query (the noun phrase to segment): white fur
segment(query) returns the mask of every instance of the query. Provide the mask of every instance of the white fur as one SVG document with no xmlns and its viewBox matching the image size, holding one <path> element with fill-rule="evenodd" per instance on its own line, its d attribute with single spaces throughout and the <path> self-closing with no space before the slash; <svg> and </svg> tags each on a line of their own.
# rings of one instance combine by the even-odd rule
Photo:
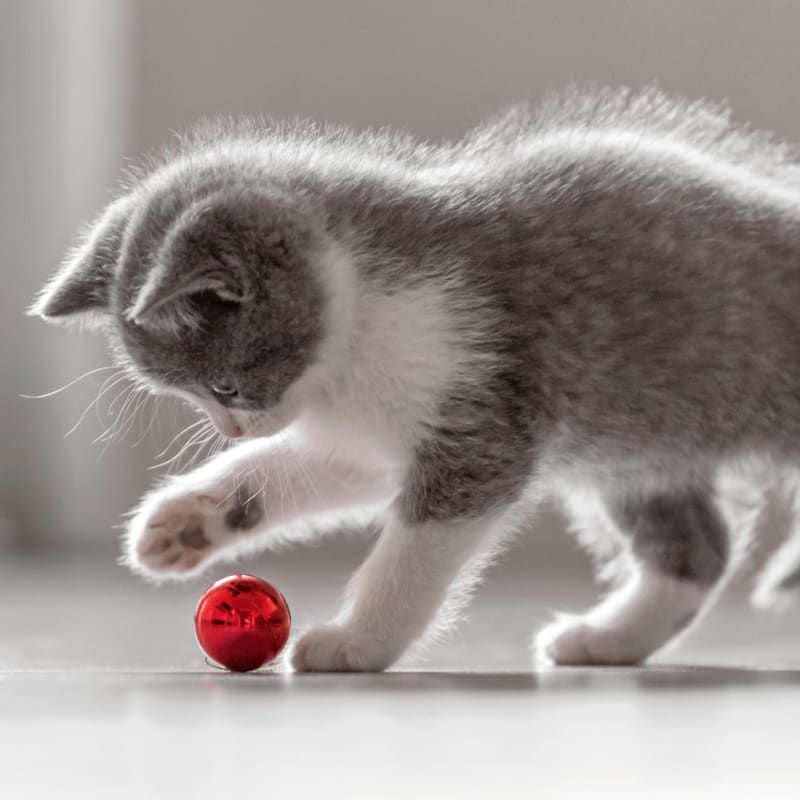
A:
<svg viewBox="0 0 800 800">
<path fill-rule="evenodd" d="M 350 256 L 335 248 L 318 259 L 317 270 L 327 291 L 326 334 L 315 361 L 287 392 L 278 407 L 260 421 L 267 426 L 281 420 L 285 425 L 303 414 L 305 427 L 316 440 L 347 453 L 352 458 L 367 460 L 377 457 L 404 468 L 427 425 L 434 424 L 442 396 L 461 385 L 476 382 L 476 371 L 492 366 L 479 356 L 474 344 L 486 340 L 491 319 L 477 300 L 468 300 L 455 270 L 450 277 L 390 293 L 356 280 Z M 233 413 L 247 435 L 271 435 L 276 429 L 259 427 L 259 416 Z"/>
<path fill-rule="evenodd" d="M 325 297 L 324 334 L 314 362 L 270 411 L 248 412 L 192 396 L 224 436 L 252 439 L 188 475 L 172 480 L 147 496 L 129 524 L 126 558 L 135 569 L 154 577 L 193 575 L 215 560 L 308 536 L 305 519 L 330 527 L 345 517 L 365 519 L 385 514 L 386 524 L 378 544 L 353 581 L 349 606 L 330 625 L 309 631 L 293 652 L 299 670 L 382 669 L 425 632 L 454 584 L 465 594 L 512 523 L 524 522 L 526 504 L 469 521 L 405 525 L 393 505 L 423 437 L 438 424 L 442 400 L 468 388 L 473 399 L 495 365 L 482 346 L 501 326 L 482 305 L 480 287 L 466 287 L 451 253 L 427 241 L 426 257 L 436 264 L 367 263 L 380 255 L 363 251 L 340 230 L 334 243 L 319 229 L 310 261 Z M 410 187 L 434 199 L 462 187 L 495 189 L 506 177 L 540 182 L 543 166 L 558 166 L 561 159 L 606 164 L 609 183 L 653 177 L 697 185 L 794 219 L 800 200 L 800 171 L 785 147 L 732 126 L 725 112 L 666 99 L 651 92 L 571 97 L 570 112 L 556 105 L 533 116 L 522 108 L 456 143 L 436 146 L 373 134 L 361 138 L 343 130 L 288 129 L 276 126 L 202 140 L 156 170 L 104 213 L 62 272 L 44 290 L 33 311 L 46 314 L 46 302 L 84 272 L 100 241 L 134 204 L 144 214 L 148 197 L 191 177 L 258 165 L 265 174 L 357 185 L 362 176 L 405 194 Z M 618 585 L 596 608 L 579 617 L 562 617 L 537 636 L 539 656 L 556 663 L 633 663 L 660 648 L 707 607 L 716 592 L 642 569 L 607 509 L 626 492 L 664 491 L 696 478 L 716 481 L 718 505 L 733 534 L 733 565 L 745 558 L 763 499 L 762 487 L 726 464 L 687 462 L 679 453 L 615 454 L 612 443 L 570 441 L 570 432 L 562 431 L 544 448 L 524 499 L 537 505 L 546 495 L 560 498 L 579 536 Z M 127 320 L 179 334 L 201 322 L 190 306 L 173 300 L 199 288 L 212 289 L 228 300 L 246 300 L 248 287 L 230 287 L 225 275 L 198 274 L 170 288 L 167 258 L 157 260 L 125 315 Z M 794 533 L 767 567 L 755 601 L 773 604 L 783 581 L 800 563 L 800 534 Z M 248 532 L 231 531 L 224 522 L 242 484 L 259 493 L 267 514 Z M 172 236 L 204 208 L 193 204 L 173 228 Z M 666 251 L 672 234 L 655 229 L 656 247 Z M 391 273 L 391 293 L 368 276 Z M 88 301 L 97 300 L 96 284 L 84 280 Z M 154 313 L 169 298 L 171 313 Z M 416 282 L 403 285 L 402 276 L 411 272 Z M 108 264 L 90 264 L 101 276 Z M 209 546 L 197 546 L 200 528 Z M 91 311 L 76 318 L 98 321 Z"/>
<path fill-rule="evenodd" d="M 319 255 L 317 270 L 328 297 L 325 336 L 316 361 L 290 389 L 279 406 L 266 414 L 221 409 L 211 415 L 222 432 L 240 431 L 252 439 L 188 475 L 176 479 L 148 496 L 131 523 L 126 558 L 137 569 L 153 577 L 194 575 L 213 561 L 313 535 L 299 522 L 314 520 L 314 531 L 338 525 L 344 517 L 372 518 L 389 510 L 425 425 L 434 423 L 441 396 L 492 365 L 477 361 L 475 344 L 488 334 L 489 321 L 478 304 L 464 305 L 457 279 L 387 293 L 358 281 L 348 254 L 333 248 Z M 618 588 L 584 616 L 560 617 L 536 637 L 539 663 L 636 663 L 664 645 L 701 613 L 715 593 L 637 567 L 629 546 L 608 515 L 604 502 L 619 489 L 663 487 L 664 476 L 681 474 L 665 461 L 663 471 L 643 470 L 629 459 L 616 461 L 604 451 L 601 461 L 564 468 L 559 459 L 568 444 L 555 438 L 542 458 L 541 478 L 533 475 L 526 498 L 534 506 L 547 496 L 560 497 L 580 537 L 605 566 L 605 577 L 617 578 Z M 406 526 L 390 509 L 381 539 L 352 582 L 350 601 L 333 623 L 306 632 L 292 653 L 293 665 L 300 670 L 384 669 L 427 630 L 456 583 L 468 588 L 476 581 L 492 550 L 484 544 L 499 541 L 513 516 L 510 509 L 503 521 L 498 515 L 468 522 Z M 738 537 L 737 552 L 744 553 L 761 504 L 756 482 L 741 463 L 739 468 L 718 471 L 720 507 Z M 239 483 L 250 480 L 260 489 L 268 514 L 255 530 L 232 535 L 222 523 Z M 213 546 L 202 553 L 180 544 L 179 532 L 200 519 Z"/>
<path fill-rule="evenodd" d="M 153 578 L 192 576 L 217 560 L 274 546 L 292 523 L 326 513 L 328 526 L 337 522 L 352 509 L 378 509 L 390 501 L 394 483 L 385 471 L 363 469 L 329 458 L 323 458 L 306 448 L 300 437 L 291 432 L 281 436 L 245 442 L 186 475 L 176 477 L 144 498 L 129 526 L 126 541 L 126 561 L 133 568 Z M 253 487 L 265 509 L 265 516 L 255 529 L 242 533 L 231 533 L 224 525 L 224 516 L 232 507 L 239 486 Z M 180 543 L 180 532 L 202 521 L 205 533 L 213 545 L 200 553 Z"/>
<path fill-rule="evenodd" d="M 595 159 L 608 158 L 622 165 L 631 165 L 635 174 L 649 174 L 656 168 L 677 167 L 676 172 L 685 176 L 688 172 L 713 183 L 740 198 L 745 197 L 761 203 L 773 204 L 795 214 L 800 201 L 800 186 L 787 186 L 785 181 L 780 181 L 744 165 L 717 158 L 689 142 L 670 137 L 654 137 L 643 131 L 605 129 L 601 131 L 562 129 L 532 141 L 521 143 L 516 150 L 518 158 L 540 158 L 543 152 L 551 152 L 554 159 L 573 159 L 587 153 Z"/>
<path fill-rule="evenodd" d="M 454 583 L 473 584 L 492 550 L 483 546 L 509 525 L 500 515 L 464 522 L 406 526 L 390 507 L 426 428 L 436 424 L 441 398 L 466 384 L 481 385 L 475 375 L 494 366 L 477 356 L 494 323 L 473 293 L 463 292 L 456 267 L 448 277 L 387 292 L 359 277 L 353 259 L 360 255 L 328 242 L 312 261 L 326 297 L 324 336 L 315 361 L 269 413 L 206 409 L 223 434 L 262 437 L 239 446 L 208 465 L 161 488 L 147 498 L 130 526 L 127 560 L 139 570 L 155 576 L 194 574 L 216 559 L 274 546 L 277 542 L 310 535 L 297 521 L 316 519 L 317 528 L 335 526 L 345 515 L 367 518 L 386 511 L 386 525 L 376 547 L 352 581 L 350 602 L 333 623 L 308 631 L 293 651 L 292 662 L 298 670 L 384 669 L 429 628 Z M 596 607 L 582 616 L 560 617 L 538 635 L 535 646 L 541 663 L 636 663 L 662 647 L 703 612 L 716 592 L 640 568 L 606 510 L 606 501 L 618 491 L 664 489 L 664 479 L 684 474 L 666 455 L 660 471 L 653 452 L 639 465 L 627 455 L 617 460 L 606 450 L 565 470 L 562 459 L 570 444 L 554 436 L 526 495 L 536 503 L 548 495 L 560 498 L 579 536 L 605 566 L 603 577 L 617 579 L 617 587 Z M 735 482 L 736 470 L 718 470 L 719 506 L 735 533 L 735 562 L 745 555 L 760 505 L 760 491 L 742 492 L 750 478 Z M 641 140 L 628 141 L 607 130 L 602 141 L 585 134 L 554 134 L 536 146 L 604 147 L 616 154 L 623 145 L 630 158 L 662 157 L 692 162 L 696 155 L 678 141 L 653 154 Z M 233 535 L 222 524 L 237 484 L 249 476 L 261 490 L 268 514 L 255 530 Z M 180 544 L 179 532 L 200 517 L 213 546 L 202 554 Z M 440 164 L 422 172 L 421 180 L 444 180 L 448 169 Z M 795 559 L 800 546 L 789 543 L 779 564 Z M 717 176 L 721 183 L 744 179 L 735 171 Z M 768 193 L 767 177 L 753 190 Z M 697 164 L 698 169 L 716 169 L 714 164 Z M 713 465 L 697 465 L 713 474 Z"/>
<path fill-rule="evenodd" d="M 243 443 L 187 476 L 178 477 L 146 498 L 133 520 L 127 538 L 127 563 L 152 578 L 191 576 L 218 559 L 275 546 L 283 537 L 302 538 L 304 529 L 291 525 L 298 520 L 311 519 L 331 527 L 353 510 L 357 513 L 372 505 L 374 515 L 388 506 L 399 483 L 397 474 L 385 469 L 369 471 L 329 458 L 320 458 L 304 445 L 299 430 L 283 436 Z M 430 523 L 410 528 L 391 512 L 375 549 L 352 580 L 349 604 L 333 624 L 313 629 L 303 636 L 291 656 L 296 669 L 317 671 L 384 669 L 431 626 L 453 583 L 473 582 L 487 558 L 474 556 L 480 544 L 501 524 L 497 515 L 461 523 Z M 261 487 L 267 516 L 255 531 L 231 535 L 222 522 L 239 482 L 254 478 Z M 199 558 L 197 551 L 180 543 L 179 533 L 199 520 L 214 545 Z"/>
<path fill-rule="evenodd" d="M 363 514 L 371 507 L 373 515 L 386 508 L 402 485 L 403 476 L 426 424 L 434 423 L 441 397 L 488 365 L 477 359 L 474 344 L 486 335 L 489 321 L 476 300 L 465 305 L 457 277 L 387 293 L 356 280 L 351 260 L 342 252 L 332 249 L 318 257 L 317 270 L 327 294 L 326 333 L 316 361 L 287 392 L 278 407 L 263 415 L 230 409 L 209 414 L 227 436 L 238 430 L 251 437 L 271 436 L 244 443 L 190 474 L 176 479 L 147 497 L 129 526 L 126 559 L 136 569 L 154 577 L 193 575 L 217 559 L 271 546 L 284 537 L 303 537 L 294 522 L 325 514 L 324 525 L 336 524 L 345 510 Z M 469 563 L 482 539 L 488 536 L 495 519 L 407 527 L 391 512 L 379 543 L 354 580 L 351 611 L 334 625 L 309 632 L 297 646 L 293 660 L 297 669 L 378 669 L 387 666 L 429 627 L 456 576 Z M 223 519 L 241 481 L 255 483 L 261 490 L 268 516 L 252 532 L 233 534 L 225 529 Z M 200 520 L 212 546 L 201 553 L 181 543 L 180 533 Z M 467 571 L 477 576 L 483 559 L 476 558 Z M 273 435 L 290 424 L 289 433 Z"/>
<path fill-rule="evenodd" d="M 456 328 L 442 294 L 408 291 L 382 301 L 372 297 L 368 312 L 354 302 L 340 329 L 330 330 L 329 361 L 312 368 L 292 390 L 291 400 L 306 411 L 281 435 L 244 442 L 191 474 L 177 478 L 148 497 L 129 527 L 128 562 L 147 575 L 181 577 L 194 574 L 218 559 L 269 548 L 286 539 L 299 540 L 312 535 L 302 521 L 315 521 L 314 532 L 333 527 L 347 517 L 373 518 L 387 510 L 399 489 L 420 420 L 431 419 L 441 387 L 464 378 L 470 351 L 429 347 L 431 340 L 452 342 Z M 677 474 L 665 464 L 662 476 L 607 458 L 601 468 L 591 463 L 559 470 L 555 458 L 563 443 L 554 443 L 543 461 L 548 480 L 532 477 L 523 509 L 467 522 L 406 526 L 390 511 L 376 548 L 353 579 L 349 602 L 333 623 L 307 631 L 291 654 L 296 670 L 383 670 L 426 632 L 455 585 L 475 583 L 492 550 L 484 545 L 515 523 L 546 496 L 559 496 L 585 544 L 596 554 L 619 584 L 598 606 L 581 616 L 561 615 L 536 636 L 535 650 L 540 664 L 635 664 L 664 646 L 702 614 L 717 592 L 639 568 L 606 510 L 605 499 L 618 488 L 663 486 L 663 476 Z M 718 504 L 734 534 L 734 564 L 744 558 L 762 502 L 764 486 L 777 479 L 762 461 L 751 457 L 717 470 Z M 238 484 L 250 479 L 260 488 L 268 515 L 254 531 L 232 535 L 222 523 Z M 199 516 L 213 545 L 200 562 L 195 551 L 181 545 L 177 534 Z M 251 436 L 267 422 L 234 411 Z M 419 347 L 429 355 L 423 370 L 416 363 Z M 798 555 L 794 539 L 786 548 L 792 559 Z M 412 325 L 408 320 L 426 320 L 426 324 Z"/>
<path fill-rule="evenodd" d="M 778 611 L 784 611 L 797 602 L 797 589 L 787 589 L 782 587 L 782 581 L 800 568 L 800 535 L 795 528 L 787 539 L 771 557 L 758 581 L 756 588 L 752 596 L 752 602 L 755 607 L 762 609 L 769 609 L 773 608 Z"/>
<path fill-rule="evenodd" d="M 800 570 L 800 471 L 792 467 L 783 471 L 781 488 L 788 497 L 791 514 L 790 529 L 784 542 L 770 557 L 758 578 L 756 586 L 751 598 L 753 605 L 761 609 L 772 609 L 782 613 L 797 602 L 797 586 L 790 588 L 784 586 L 782 582 Z"/>
<path fill-rule="evenodd" d="M 672 642 L 709 608 L 730 575 L 748 555 L 767 487 L 787 478 L 775 466 L 751 455 L 719 464 L 713 473 L 716 503 L 730 533 L 731 553 L 726 575 L 711 589 L 643 569 L 631 551 L 630 538 L 621 533 L 607 511 L 608 500 L 637 489 L 647 492 L 667 486 L 669 480 L 686 479 L 665 461 L 662 470 L 645 469 L 628 459 L 624 464 L 606 456 L 603 463 L 573 464 L 568 470 L 553 467 L 542 490 L 559 499 L 579 540 L 597 560 L 600 579 L 611 581 L 614 587 L 598 605 L 582 615 L 560 614 L 534 637 L 534 654 L 539 665 L 634 664 Z M 785 557 L 778 553 L 772 574 L 785 574 L 780 570 L 795 557 L 800 563 L 800 549 L 791 538 L 785 548 Z M 774 579 L 768 574 L 762 584 L 762 595 L 755 598 L 766 605 L 775 603 Z"/>
<path fill-rule="evenodd" d="M 497 515 L 463 522 L 431 523 L 410 527 L 392 514 L 373 551 L 358 571 L 351 584 L 349 607 L 341 613 L 334 624 L 312 629 L 299 640 L 292 654 L 293 667 L 303 671 L 323 671 L 382 670 L 392 663 L 427 630 L 446 598 L 451 585 L 484 538 L 498 521 Z"/>
<path fill-rule="evenodd" d="M 561 665 L 614 664 L 637 664 L 669 642 L 695 619 L 706 601 L 709 592 L 696 584 L 684 582 L 651 571 L 639 570 L 633 574 L 623 586 L 609 594 L 604 601 L 582 616 L 561 615 L 537 635 L 535 645 L 537 658 L 541 664 L 553 663 Z"/>
</svg>

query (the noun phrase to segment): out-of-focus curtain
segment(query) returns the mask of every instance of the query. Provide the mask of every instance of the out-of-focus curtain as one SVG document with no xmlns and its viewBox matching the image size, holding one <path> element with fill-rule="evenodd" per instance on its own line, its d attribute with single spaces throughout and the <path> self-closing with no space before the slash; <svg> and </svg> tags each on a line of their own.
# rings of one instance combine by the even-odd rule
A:
<svg viewBox="0 0 800 800">
<path fill-rule="evenodd" d="M 0 346 L 2 350 L 0 381 L 0 544 L 28 546 L 89 543 L 94 547 L 116 547 L 111 526 L 140 491 L 149 454 L 123 447 L 96 463 L 102 449 L 89 443 L 102 429 L 92 412 L 73 436 L 63 437 L 95 394 L 97 383 L 88 379 L 53 398 L 27 401 L 20 394 L 37 394 L 59 387 L 85 371 L 109 362 L 101 342 L 93 337 L 73 335 L 24 316 L 24 310 L 44 280 L 56 268 L 76 230 L 102 208 L 119 175 L 124 156 L 129 155 L 132 78 L 131 38 L 136 30 L 128 0 L 3 0 L 0 4 L 0 158 L 3 164 L 0 185 Z"/>
</svg>

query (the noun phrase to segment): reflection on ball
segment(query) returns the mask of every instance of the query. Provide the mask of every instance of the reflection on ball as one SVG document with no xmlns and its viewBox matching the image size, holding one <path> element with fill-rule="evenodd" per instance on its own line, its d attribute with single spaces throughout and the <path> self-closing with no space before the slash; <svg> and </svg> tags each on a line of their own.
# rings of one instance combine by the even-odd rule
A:
<svg viewBox="0 0 800 800">
<path fill-rule="evenodd" d="M 287 604 L 280 592 L 263 579 L 251 575 L 235 574 L 217 581 L 203 594 L 196 608 L 194 619 L 196 636 L 200 647 L 210 658 L 232 671 L 243 672 L 256 669 L 273 660 L 286 644 L 290 633 L 291 619 Z"/>
</svg>

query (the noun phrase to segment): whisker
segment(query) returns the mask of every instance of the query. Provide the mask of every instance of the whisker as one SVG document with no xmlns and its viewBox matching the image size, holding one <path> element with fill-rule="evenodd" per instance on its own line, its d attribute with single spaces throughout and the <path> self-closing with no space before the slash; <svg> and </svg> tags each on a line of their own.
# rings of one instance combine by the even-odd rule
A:
<svg viewBox="0 0 800 800">
<path fill-rule="evenodd" d="M 97 395 L 89 404 L 82 413 L 77 421 L 64 435 L 65 438 L 74 433 L 81 424 L 89 412 L 96 407 L 101 398 L 118 384 L 127 378 L 125 370 L 115 373 L 107 378 L 101 385 Z M 113 381 L 108 385 L 109 381 Z"/>
<path fill-rule="evenodd" d="M 317 500 L 322 499 L 312 476 L 308 471 L 302 460 L 302 456 L 298 456 L 297 461 L 297 465 L 302 479 L 306 488 L 310 490 L 310 494 L 313 494 Z"/>
<path fill-rule="evenodd" d="M 167 466 L 171 468 L 174 465 L 178 464 L 180 459 L 187 450 L 209 434 L 206 425 L 198 430 L 192 433 L 188 439 L 172 457 L 166 460 L 160 465 L 155 466 Z"/>
<path fill-rule="evenodd" d="M 119 412 L 111 424 L 95 441 L 105 441 L 108 445 L 111 441 L 124 439 L 136 424 L 137 416 L 142 406 L 146 403 L 150 396 L 150 388 L 146 383 L 133 379 L 132 384 L 117 395 L 106 410 L 107 415 L 113 413 L 113 408 L 119 401 L 121 397 L 125 397 Z M 140 419 L 140 433 L 142 428 L 142 423 Z"/>
<path fill-rule="evenodd" d="M 103 390 L 102 394 L 98 395 L 94 404 L 96 420 L 105 428 L 107 424 L 106 419 L 111 413 L 111 407 L 117 399 L 131 390 L 135 384 L 133 383 L 131 373 L 124 371 L 107 389 Z M 123 384 L 122 390 L 117 393 L 106 408 L 104 414 L 100 409 L 100 399 L 118 385 Z"/>
<path fill-rule="evenodd" d="M 246 506 L 253 500 L 261 494 L 263 490 L 263 487 L 259 486 L 245 501 L 244 505 Z M 252 474 L 251 470 L 247 475 L 248 479 Z"/>
<path fill-rule="evenodd" d="M 99 463 L 116 437 L 116 426 L 120 418 L 116 418 L 105 430 L 91 442 L 94 444 L 101 442 L 105 442 L 105 443 L 97 458 L 96 463 Z M 133 391 L 135 387 L 127 387 L 123 392 L 127 392 L 129 396 Z"/>
<path fill-rule="evenodd" d="M 283 483 L 281 475 L 281 469 L 275 470 L 278 483 L 279 490 L 280 510 L 280 516 L 283 517 L 283 510 L 284 492 Z"/>
<path fill-rule="evenodd" d="M 62 392 L 74 385 L 85 378 L 103 371 L 111 369 L 117 369 L 118 365 L 109 365 L 97 368 L 86 372 L 70 381 L 63 386 L 47 393 L 36 395 L 20 394 L 19 397 L 26 399 L 46 399 Z"/>
<path fill-rule="evenodd" d="M 200 426 L 208 423 L 207 419 L 200 419 L 184 428 L 172 438 L 170 442 L 154 457 L 157 458 L 162 458 L 170 449 L 177 440 L 189 431 Z"/>
<path fill-rule="evenodd" d="M 134 447 L 142 440 L 145 431 L 144 427 L 145 423 L 141 412 L 145 409 L 152 395 L 149 391 L 141 392 L 133 412 L 133 416 L 137 419 L 139 424 L 138 431 L 138 436 L 132 447 Z M 152 417 L 150 421 L 152 425 Z"/>
<path fill-rule="evenodd" d="M 141 417 L 141 412 L 144 407 L 152 395 L 148 386 L 141 385 L 136 393 L 136 398 L 134 406 L 131 412 L 131 417 L 134 422 L 138 419 L 140 435 L 142 430 L 143 424 Z"/>
<path fill-rule="evenodd" d="M 188 468 L 194 465 L 203 449 L 209 442 L 213 440 L 214 435 L 214 431 L 203 431 L 204 435 L 198 435 L 190 443 L 190 447 L 185 450 L 188 452 L 184 468 Z M 174 466 L 175 470 L 181 467 L 181 459 L 178 458 Z M 190 448 L 194 448 L 194 452 L 189 452 Z"/>
<path fill-rule="evenodd" d="M 212 457 L 222 452 L 226 449 L 228 445 L 227 440 L 223 436 L 218 434 L 216 443 L 212 451 Z"/>
<path fill-rule="evenodd" d="M 106 410 L 106 415 L 109 416 L 114 413 L 114 408 L 119 401 L 119 398 L 123 395 L 120 393 L 110 402 Z M 132 381 L 130 387 L 133 392 L 140 388 Z M 123 409 L 125 403 L 130 398 L 130 393 L 126 398 L 126 399 L 123 403 Z"/>
<path fill-rule="evenodd" d="M 294 515 L 298 516 L 298 506 L 293 484 L 292 477 L 287 468 L 285 462 L 281 461 L 281 468 L 283 469 L 287 484 Z"/>
<path fill-rule="evenodd" d="M 138 410 L 142 401 L 146 396 L 144 389 L 135 389 L 129 397 L 120 413 L 120 419 L 121 421 L 113 438 L 120 440 L 124 439 L 130 432 L 133 428 L 136 422 Z"/>
<path fill-rule="evenodd" d="M 109 441 L 115 438 L 117 433 L 121 418 L 119 413 L 106 429 L 93 440 L 92 444 Z M 116 403 L 120 397 L 125 397 L 123 404 L 123 411 L 136 390 L 136 386 L 131 384 L 122 389 L 114 398 L 112 405 Z M 111 405 L 106 411 L 106 414 L 110 414 Z"/>
<path fill-rule="evenodd" d="M 129 388 L 127 397 L 120 414 L 106 431 L 92 442 L 105 441 L 105 444 L 97 460 L 97 464 L 101 460 L 103 456 L 108 449 L 112 441 L 123 438 L 128 433 L 134 422 L 135 417 L 131 416 L 124 424 L 120 422 L 123 418 L 126 409 L 131 401 L 135 401 L 141 393 L 145 391 L 147 387 L 143 385 L 139 386 L 135 385 Z"/>
<path fill-rule="evenodd" d="M 203 427 L 193 433 L 176 454 L 170 458 L 160 463 L 155 464 L 148 468 L 151 470 L 165 467 L 169 467 L 179 459 L 187 449 L 197 442 L 198 438 L 208 435 L 211 423 L 206 420 L 201 420 Z M 181 433 L 186 433 L 187 428 Z"/>
<path fill-rule="evenodd" d="M 154 401 L 151 408 L 150 421 L 146 428 L 144 428 L 140 436 L 133 445 L 133 447 L 138 447 L 151 432 L 159 416 L 159 407 L 161 396 L 149 394 L 145 403 L 152 397 Z"/>
<path fill-rule="evenodd" d="M 226 440 L 222 435 L 215 431 L 216 434 L 211 446 L 209 455 L 209 459 L 215 457 L 219 453 L 226 449 Z"/>
<path fill-rule="evenodd" d="M 195 451 L 188 458 L 185 465 L 185 468 L 194 467 L 201 458 L 204 449 L 212 442 L 213 442 L 216 434 L 215 431 L 209 431 L 206 436 L 202 441 L 195 441 L 194 443 Z"/>
</svg>

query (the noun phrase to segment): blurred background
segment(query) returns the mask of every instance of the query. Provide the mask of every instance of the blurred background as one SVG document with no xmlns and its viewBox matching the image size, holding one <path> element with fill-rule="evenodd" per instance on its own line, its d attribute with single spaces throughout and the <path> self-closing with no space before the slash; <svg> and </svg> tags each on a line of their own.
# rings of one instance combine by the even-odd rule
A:
<svg viewBox="0 0 800 800">
<path fill-rule="evenodd" d="M 206 580 L 239 570 L 264 575 L 288 597 L 295 633 L 332 616 L 345 581 L 369 545 L 368 537 L 350 536 L 217 568 L 203 580 L 153 587 L 116 564 L 121 516 L 161 474 L 158 454 L 190 418 L 165 403 L 150 429 L 150 407 L 120 442 L 94 442 L 122 411 L 121 384 L 92 407 L 105 375 L 99 372 L 44 400 L 20 398 L 50 392 L 109 362 L 101 341 L 26 318 L 24 311 L 85 224 L 109 202 L 125 165 L 205 116 L 262 114 L 278 118 L 304 116 L 362 126 L 396 126 L 433 139 L 456 137 L 490 113 L 571 82 L 639 86 L 656 81 L 669 92 L 730 102 L 738 118 L 800 143 L 800 0 L 55 0 L 0 0 L 0 795 L 12 798 L 218 797 L 262 784 L 295 797 L 526 797 L 707 798 L 797 797 L 796 722 L 800 613 L 777 617 L 752 612 L 741 581 L 688 637 L 643 670 L 567 670 L 515 676 L 508 671 L 530 671 L 529 636 L 558 610 L 581 610 L 597 598 L 588 563 L 551 513 L 491 571 L 469 611 L 470 622 L 429 651 L 428 673 L 378 676 L 231 676 L 207 666 L 194 640 L 192 614 Z M 781 514 L 773 508 L 764 525 L 769 539 L 780 531 Z"/>
<path fill-rule="evenodd" d="M 280 118 L 301 116 L 365 126 L 393 125 L 433 139 L 456 137 L 490 113 L 571 82 L 638 86 L 655 81 L 670 92 L 731 102 L 737 117 L 800 143 L 800 3 L 790 0 L 471 0 L 335 1 L 305 0 L 0 0 L 0 243 L 2 378 L 0 385 L 0 553 L 26 549 L 33 559 L 69 552 L 97 552 L 110 561 L 116 553 L 120 515 L 132 506 L 160 472 L 148 469 L 184 419 L 166 407 L 147 436 L 137 424 L 121 443 L 93 443 L 121 408 L 112 390 L 69 436 L 64 438 L 96 395 L 104 375 L 90 376 L 51 398 L 34 400 L 19 397 L 53 391 L 85 372 L 109 363 L 101 342 L 89 335 L 72 334 L 24 316 L 25 307 L 74 241 L 75 233 L 109 201 L 125 165 L 205 116 L 262 114 Z M 548 518 L 522 549 L 532 561 L 571 554 L 575 545 L 561 534 L 559 519 Z"/>
</svg>

